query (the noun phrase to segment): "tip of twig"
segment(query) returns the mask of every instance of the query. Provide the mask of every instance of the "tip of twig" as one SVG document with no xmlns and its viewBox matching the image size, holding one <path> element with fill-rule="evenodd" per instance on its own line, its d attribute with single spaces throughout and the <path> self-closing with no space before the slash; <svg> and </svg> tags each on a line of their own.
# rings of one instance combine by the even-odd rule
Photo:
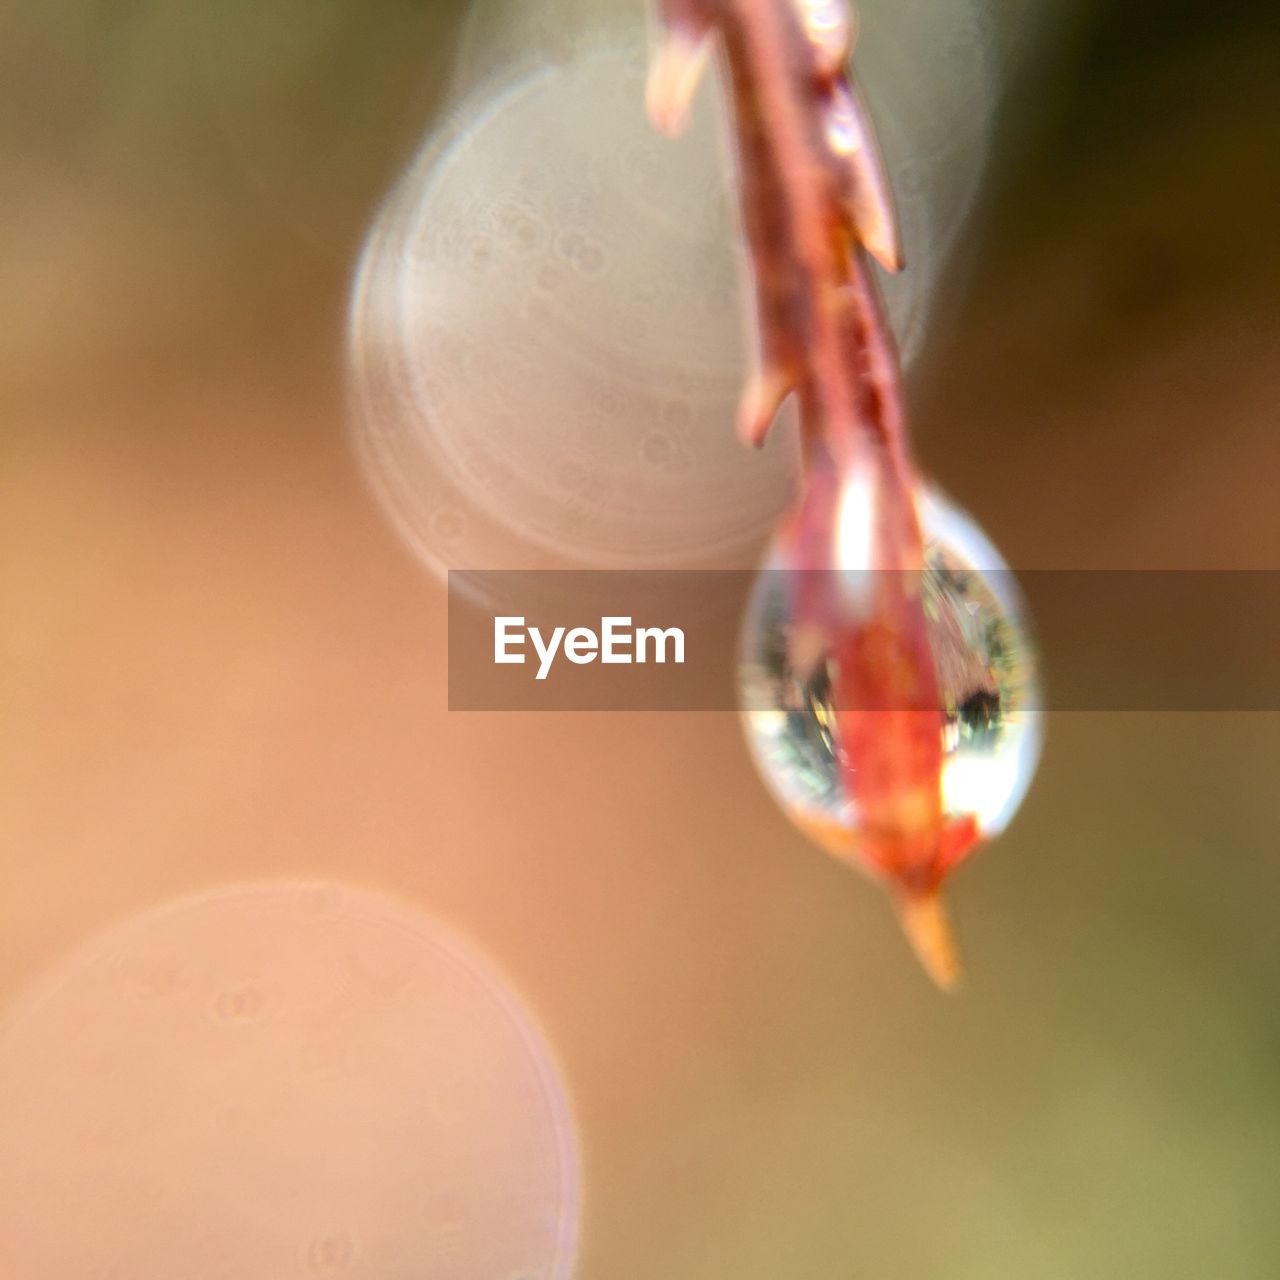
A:
<svg viewBox="0 0 1280 1280">
<path fill-rule="evenodd" d="M 953 991 L 959 986 L 964 974 L 946 905 L 937 889 L 923 892 L 903 891 L 896 899 L 899 918 L 909 943 L 926 972 L 939 988 L 945 991 Z"/>
</svg>

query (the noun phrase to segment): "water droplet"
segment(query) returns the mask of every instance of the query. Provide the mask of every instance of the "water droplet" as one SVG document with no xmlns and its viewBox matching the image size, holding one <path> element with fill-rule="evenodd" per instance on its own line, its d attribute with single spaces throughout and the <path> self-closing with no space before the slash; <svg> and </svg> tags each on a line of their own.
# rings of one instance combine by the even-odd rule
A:
<svg viewBox="0 0 1280 1280">
<path fill-rule="evenodd" d="M 984 838 L 998 834 L 1016 811 L 1034 772 L 1039 753 L 1040 735 L 1034 652 L 1021 617 L 1021 604 L 1013 576 L 988 540 L 965 514 L 931 493 L 919 504 L 928 565 L 923 590 L 938 681 L 944 704 L 942 792 L 944 815 L 951 819 L 973 818 Z M 761 773 L 784 810 L 806 831 L 857 832 L 858 800 L 848 791 L 840 765 L 827 663 L 819 662 L 807 678 L 793 669 L 788 657 L 788 574 L 781 572 L 762 573 L 747 612 L 741 641 L 739 691 L 748 742 Z M 765 570 L 785 568 L 776 556 Z"/>
</svg>

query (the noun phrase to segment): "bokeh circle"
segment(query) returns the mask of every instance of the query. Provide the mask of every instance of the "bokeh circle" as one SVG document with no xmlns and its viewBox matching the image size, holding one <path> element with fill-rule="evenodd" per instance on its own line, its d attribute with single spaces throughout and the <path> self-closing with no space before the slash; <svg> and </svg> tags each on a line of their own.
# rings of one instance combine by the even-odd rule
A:
<svg viewBox="0 0 1280 1280">
<path fill-rule="evenodd" d="M 572 0 L 538 6 L 490 0 L 473 7 L 460 37 L 455 69 L 460 105 L 431 135 L 380 211 L 364 246 L 351 298 L 349 351 L 357 452 L 370 485 L 408 544 L 433 569 L 650 568 L 747 567 L 794 488 L 794 422 L 786 411 L 762 457 L 740 449 L 731 426 L 747 370 L 731 160 L 718 93 L 709 85 L 697 101 L 689 135 L 675 142 L 656 136 L 642 109 L 648 48 L 639 9 L 585 11 Z M 937 29 L 923 20 L 936 8 L 916 0 L 899 12 L 879 5 L 865 20 L 859 60 L 895 180 L 910 269 L 881 283 L 907 361 L 921 348 L 932 291 L 977 189 L 992 89 L 985 81 L 984 36 L 970 5 L 961 4 Z"/>
<path fill-rule="evenodd" d="M 578 1220 L 577 1151 L 567 1098 L 546 1043 L 506 981 L 464 941 L 407 906 L 368 892 L 324 882 L 244 886 L 175 902 L 127 920 L 86 942 L 29 988 L 0 1025 L 0 1231 L 7 1275 L 95 1280 L 254 1280 L 261 1276 L 564 1280 L 571 1272 Z"/>
</svg>

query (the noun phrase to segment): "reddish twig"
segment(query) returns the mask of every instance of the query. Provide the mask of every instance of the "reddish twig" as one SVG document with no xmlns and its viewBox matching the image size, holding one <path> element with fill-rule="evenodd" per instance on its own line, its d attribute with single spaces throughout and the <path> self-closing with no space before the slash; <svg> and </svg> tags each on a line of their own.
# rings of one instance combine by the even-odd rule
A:
<svg viewBox="0 0 1280 1280">
<path fill-rule="evenodd" d="M 737 427 L 746 442 L 759 446 L 784 399 L 794 393 L 799 401 L 804 465 L 802 491 L 778 538 L 783 564 L 798 573 L 792 595 L 791 662 L 801 668 L 823 661 L 830 672 L 841 773 L 860 815 L 856 833 L 834 825 L 810 832 L 824 845 L 870 869 L 890 886 L 909 936 L 930 973 L 944 986 L 956 981 L 959 969 L 938 890 L 944 875 L 976 843 L 976 823 L 946 819 L 941 801 L 942 712 L 921 594 L 924 550 L 916 502 L 919 484 L 909 452 L 897 355 L 867 257 L 897 271 L 903 263 L 889 189 L 865 108 L 847 73 L 854 24 L 842 0 L 661 0 L 662 40 L 651 69 L 647 105 L 657 128 L 678 132 L 711 49 L 718 47 L 735 126 L 742 221 L 754 277 L 758 341 L 757 365 L 742 398 Z"/>
</svg>

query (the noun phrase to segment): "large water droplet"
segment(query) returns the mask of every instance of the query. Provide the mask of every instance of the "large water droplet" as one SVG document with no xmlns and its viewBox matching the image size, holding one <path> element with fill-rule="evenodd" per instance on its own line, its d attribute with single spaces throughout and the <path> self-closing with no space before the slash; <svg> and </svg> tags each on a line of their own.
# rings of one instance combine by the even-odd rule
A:
<svg viewBox="0 0 1280 1280">
<path fill-rule="evenodd" d="M 989 541 L 966 515 L 936 494 L 925 493 L 918 508 L 926 545 L 923 593 L 943 710 L 942 802 L 946 818 L 974 818 L 984 838 L 1000 833 L 1015 812 L 1034 774 L 1041 744 L 1035 654 L 1024 624 L 1016 581 Z M 758 768 L 783 809 L 805 830 L 858 831 L 858 798 L 846 786 L 834 730 L 836 721 L 826 663 L 818 662 L 807 676 L 796 671 L 789 660 L 789 591 L 785 563 L 775 554 L 766 565 L 749 605 L 741 639 L 739 692 L 747 738 Z"/>
</svg>

